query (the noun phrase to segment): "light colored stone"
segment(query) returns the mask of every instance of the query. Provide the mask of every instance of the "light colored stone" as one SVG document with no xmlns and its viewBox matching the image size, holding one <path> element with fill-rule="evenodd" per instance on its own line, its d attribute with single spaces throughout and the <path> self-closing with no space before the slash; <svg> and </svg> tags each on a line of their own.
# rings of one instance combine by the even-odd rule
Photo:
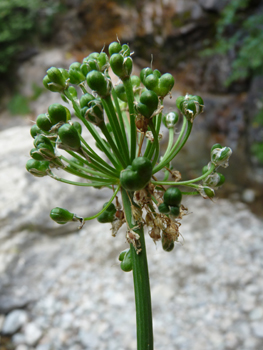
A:
<svg viewBox="0 0 263 350">
<path fill-rule="evenodd" d="M 263 322 L 255 322 L 253 323 L 252 324 L 252 329 L 255 336 L 259 338 L 263 338 Z"/>
<path fill-rule="evenodd" d="M 36 324 L 32 323 L 28 323 L 25 327 L 24 329 L 25 335 L 25 341 L 27 345 L 32 346 L 36 345 L 37 341 L 38 342 L 42 335 L 42 331 L 38 328 Z"/>
<path fill-rule="evenodd" d="M 5 319 L 4 322 L 2 329 L 2 333 L 5 334 L 13 334 L 21 328 L 26 322 L 28 317 L 26 311 L 22 310 L 14 310 L 8 314 Z"/>
</svg>

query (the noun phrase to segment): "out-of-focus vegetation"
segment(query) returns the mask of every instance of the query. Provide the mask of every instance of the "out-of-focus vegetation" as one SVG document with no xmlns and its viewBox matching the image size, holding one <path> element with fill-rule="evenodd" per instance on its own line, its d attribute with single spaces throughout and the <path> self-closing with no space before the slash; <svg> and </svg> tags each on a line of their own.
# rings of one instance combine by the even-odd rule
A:
<svg viewBox="0 0 263 350">
<path fill-rule="evenodd" d="M 216 29 L 215 42 L 211 48 L 206 49 L 202 54 L 207 55 L 221 54 L 223 55 L 228 54 L 234 57 L 231 74 L 227 80 L 225 85 L 230 85 L 231 83 L 240 79 L 245 79 L 252 75 L 263 74 L 263 11 L 255 11 L 255 7 L 258 3 L 257 1 L 249 0 L 231 0 L 222 12 L 220 17 L 216 25 Z"/>
<path fill-rule="evenodd" d="M 1 0 L 0 3 L 0 77 L 2 81 L 9 81 L 13 78 L 13 74 L 15 71 L 15 67 L 18 61 L 22 59 L 26 52 L 32 50 L 36 43 L 48 39 L 52 33 L 53 26 L 52 25 L 55 14 L 56 14 L 63 9 L 59 0 Z"/>
</svg>

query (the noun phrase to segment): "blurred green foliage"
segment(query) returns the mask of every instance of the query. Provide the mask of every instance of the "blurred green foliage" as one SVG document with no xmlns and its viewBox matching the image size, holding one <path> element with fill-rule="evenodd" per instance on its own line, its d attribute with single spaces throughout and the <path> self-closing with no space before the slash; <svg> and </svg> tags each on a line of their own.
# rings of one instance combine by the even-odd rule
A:
<svg viewBox="0 0 263 350">
<path fill-rule="evenodd" d="M 204 55 L 224 54 L 229 53 L 235 56 L 232 65 L 232 72 L 225 85 L 229 85 L 236 80 L 248 78 L 252 74 L 263 74 L 263 11 L 262 10 L 255 9 L 255 1 L 249 0 L 231 0 L 222 12 L 221 16 L 216 25 L 216 30 L 215 43 L 209 48 L 203 51 Z"/>
<path fill-rule="evenodd" d="M 263 165 L 263 144 L 262 140 L 257 142 L 255 141 L 254 141 L 251 147 L 251 151 L 254 156 L 258 159 L 259 163 Z M 261 130 L 261 134 L 263 135 L 263 101 L 261 101 L 261 105 L 253 121 L 253 123 L 252 127 L 256 129 Z"/>
<path fill-rule="evenodd" d="M 61 7 L 59 0 L 1 0 L 0 3 L 0 74 L 7 73 L 13 66 L 20 54 L 30 45 L 32 46 L 35 41 L 48 38 L 52 31 L 52 22 L 56 13 L 60 11 Z M 10 75 L 13 74 L 11 70 Z"/>
</svg>

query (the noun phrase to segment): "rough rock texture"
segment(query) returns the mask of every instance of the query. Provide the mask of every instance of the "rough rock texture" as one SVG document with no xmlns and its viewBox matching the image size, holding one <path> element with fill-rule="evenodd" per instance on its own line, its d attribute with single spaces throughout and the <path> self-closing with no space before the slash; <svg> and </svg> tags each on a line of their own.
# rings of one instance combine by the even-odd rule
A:
<svg viewBox="0 0 263 350">
<path fill-rule="evenodd" d="M 1 190 L 0 207 L 1 242 L 0 249 L 1 268 L 0 285 L 0 314 L 3 326 L 14 312 L 26 311 L 28 321 L 11 338 L 16 350 L 45 350 L 124 349 L 131 350 L 136 348 L 134 301 L 131 273 L 125 273 L 120 269 L 117 259 L 119 252 L 127 247 L 124 230 L 113 238 L 108 224 L 98 224 L 96 220 L 87 223 L 80 232 L 77 228 L 77 224 L 60 226 L 52 223 L 48 216 L 50 209 L 56 206 L 63 206 L 81 215 L 91 215 L 98 211 L 110 194 L 105 191 L 85 190 L 56 182 L 48 178 L 35 178 L 25 172 L 24 167 L 32 141 L 29 135 L 29 127 L 15 127 L 0 133 Z M 170 253 L 164 252 L 159 244 L 155 245 L 147 236 L 147 242 L 152 294 L 155 340 L 155 348 L 161 350 L 167 349 L 260 350 L 263 345 L 262 272 L 263 222 L 250 213 L 245 205 L 225 200 L 207 201 L 201 198 L 182 201 L 188 206 L 190 214 L 184 217 L 181 228 L 181 243 Z"/>
</svg>

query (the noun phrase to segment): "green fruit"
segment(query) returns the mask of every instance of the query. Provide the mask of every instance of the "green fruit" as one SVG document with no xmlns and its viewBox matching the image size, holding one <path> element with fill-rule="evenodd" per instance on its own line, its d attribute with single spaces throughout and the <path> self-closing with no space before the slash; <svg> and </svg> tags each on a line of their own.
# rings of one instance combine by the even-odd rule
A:
<svg viewBox="0 0 263 350">
<path fill-rule="evenodd" d="M 169 214 L 170 210 L 169 206 L 167 204 L 163 203 L 161 203 L 158 207 L 159 212 L 165 214 Z"/>
<path fill-rule="evenodd" d="M 178 217 L 180 214 L 180 206 L 171 206 L 170 209 L 170 214 L 175 217 Z"/>
<path fill-rule="evenodd" d="M 130 272 L 132 269 L 132 260 L 130 248 L 124 255 L 123 260 L 121 262 L 120 266 L 122 270 L 126 272 Z"/>
<path fill-rule="evenodd" d="M 73 220 L 75 215 L 67 210 L 62 208 L 57 207 L 53 209 L 52 209 L 50 213 L 50 218 L 59 224 L 65 224 L 68 222 L 74 221 Z"/>
<path fill-rule="evenodd" d="M 114 204 L 112 202 L 109 206 L 103 213 L 98 216 L 97 220 L 101 223 L 108 223 L 113 222 L 115 218 L 116 208 Z M 108 203 L 107 201 L 103 206 L 103 209 Z"/>
<path fill-rule="evenodd" d="M 182 194 L 180 190 L 176 187 L 169 187 L 164 194 L 164 203 L 170 206 L 178 206 L 181 202 L 182 198 Z"/>
<path fill-rule="evenodd" d="M 123 261 L 125 254 L 131 249 L 129 248 L 125 249 L 127 250 L 122 251 L 119 255 L 118 259 L 120 260 L 118 261 Z"/>
<path fill-rule="evenodd" d="M 80 149 L 81 145 L 80 136 L 76 128 L 72 125 L 68 124 L 64 124 L 59 128 L 58 133 L 60 139 L 63 145 L 70 148 L 72 150 L 78 151 Z"/>
<path fill-rule="evenodd" d="M 140 101 L 136 106 L 137 111 L 146 118 L 151 118 L 151 117 L 158 107 L 159 100 L 157 94 L 153 91 L 147 90 L 142 93 L 140 97 Z"/>
<path fill-rule="evenodd" d="M 49 114 L 39 114 L 36 120 L 36 124 L 38 128 L 42 130 L 47 132 L 52 128 L 53 124 L 50 119 L 48 115 Z"/>
<path fill-rule="evenodd" d="M 50 171 L 49 167 L 50 163 L 47 161 L 40 161 L 33 159 L 31 159 L 27 161 L 26 166 L 27 171 L 31 173 L 33 175 L 38 177 L 42 177 L 48 175 L 49 169 Z"/>
<path fill-rule="evenodd" d="M 123 188 L 129 191 L 135 191 L 143 189 L 149 182 L 151 178 L 152 174 L 152 166 L 151 162 L 148 158 L 144 157 L 138 157 L 133 160 L 132 165 L 129 165 L 126 169 L 121 172 L 120 177 L 120 181 Z"/>
<path fill-rule="evenodd" d="M 109 45 L 108 52 L 109 50 L 109 55 L 111 56 L 116 53 L 119 53 L 121 51 L 122 47 L 120 43 L 118 42 L 113 42 Z"/>
<path fill-rule="evenodd" d="M 31 127 L 30 132 L 31 135 L 33 139 L 34 138 L 39 135 L 43 133 L 43 131 L 35 124 Z"/>
<path fill-rule="evenodd" d="M 49 105 L 48 110 L 49 118 L 52 124 L 54 125 L 60 122 L 67 122 L 67 113 L 66 109 L 63 105 L 56 103 Z"/>
</svg>

